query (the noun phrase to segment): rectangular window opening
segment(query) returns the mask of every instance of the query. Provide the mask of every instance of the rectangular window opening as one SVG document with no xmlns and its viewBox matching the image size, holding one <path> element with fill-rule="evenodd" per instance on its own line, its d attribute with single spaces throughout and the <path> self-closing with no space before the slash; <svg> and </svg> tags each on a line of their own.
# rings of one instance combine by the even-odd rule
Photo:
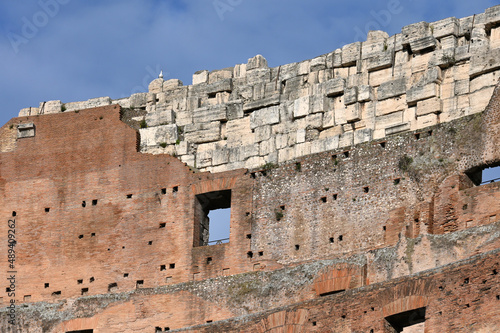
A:
<svg viewBox="0 0 500 333">
<path fill-rule="evenodd" d="M 202 246 L 222 244 L 229 242 L 230 230 L 231 204 L 231 190 L 224 190 L 220 191 L 215 191 L 196 195 L 195 200 L 195 213 L 194 246 Z"/>
<path fill-rule="evenodd" d="M 492 166 L 487 166 L 477 167 L 470 170 L 465 173 L 473 183 L 477 186 L 498 182 L 500 181 L 500 162 L 496 165 Z"/>
<path fill-rule="evenodd" d="M 426 307 L 415 309 L 404 312 L 395 314 L 385 318 L 388 324 L 397 332 L 403 332 L 410 331 L 410 329 L 412 333 L 417 333 L 424 332 L 425 324 L 425 313 Z"/>
</svg>

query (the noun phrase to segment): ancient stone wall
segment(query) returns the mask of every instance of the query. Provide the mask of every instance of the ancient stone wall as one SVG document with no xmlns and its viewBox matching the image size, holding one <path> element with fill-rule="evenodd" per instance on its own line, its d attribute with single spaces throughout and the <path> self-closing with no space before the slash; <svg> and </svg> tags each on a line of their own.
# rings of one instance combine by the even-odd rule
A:
<svg viewBox="0 0 500 333">
<path fill-rule="evenodd" d="M 262 56 L 251 58 L 248 63 L 210 72 L 200 71 L 194 74 L 192 85 L 184 87 L 179 80 L 158 78 L 150 84 L 149 93 L 141 93 L 119 100 L 112 100 L 108 97 L 98 98 L 83 102 L 63 103 L 59 101 L 42 102 L 38 108 L 21 109 L 20 115 L 61 112 L 117 103 L 126 108 L 145 109 L 144 115 L 135 119 L 144 122 L 141 131 L 141 152 L 174 154 L 182 161 L 202 171 L 222 171 L 243 168 L 254 168 L 270 163 L 279 163 L 303 156 L 382 138 L 395 133 L 415 130 L 483 111 L 500 76 L 500 5 L 487 9 L 484 13 L 460 19 L 450 18 L 431 23 L 421 22 L 404 27 L 401 33 L 390 37 L 382 31 L 369 32 L 367 41 L 354 43 L 313 59 L 271 68 Z"/>
<path fill-rule="evenodd" d="M 0 128 L 0 228 L 0 255 L 6 256 L 14 246 L 16 255 L 13 269 L 6 260 L 0 261 L 0 282 L 15 268 L 16 282 L 0 290 L 0 331 L 5 332 L 162 332 L 172 330 L 200 332 L 235 332 L 326 331 L 333 326 L 342 332 L 397 332 L 400 326 L 412 326 L 413 331 L 482 332 L 498 331 L 500 220 L 500 182 L 481 184 L 481 171 L 488 166 L 500 166 L 500 86 L 497 82 L 500 10 L 498 5 L 475 17 L 416 24 L 403 28 L 403 33 L 391 37 L 379 32 L 371 33 L 367 42 L 354 44 L 309 61 L 269 69 L 260 55 L 234 68 L 194 74 L 192 86 L 182 86 L 179 81 L 158 79 L 151 83 L 150 92 L 115 101 L 108 98 L 64 104 L 55 100 L 27 110 Z M 229 242 L 209 244 L 209 210 L 231 208 Z M 12 299 L 16 305 L 16 325 L 8 324 Z M 14 227 L 16 244 L 9 247 L 9 235 Z"/>
</svg>

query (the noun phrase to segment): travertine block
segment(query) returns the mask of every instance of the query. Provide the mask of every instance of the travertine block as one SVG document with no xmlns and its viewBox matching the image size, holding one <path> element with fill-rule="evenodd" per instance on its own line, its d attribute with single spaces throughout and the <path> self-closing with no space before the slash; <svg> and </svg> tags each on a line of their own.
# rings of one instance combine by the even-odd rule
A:
<svg viewBox="0 0 500 333">
<path fill-rule="evenodd" d="M 178 138 L 178 134 L 177 125 L 173 124 L 174 125 L 165 125 L 153 127 L 146 128 L 142 128 L 139 130 L 141 139 L 141 145 L 148 146 L 156 146 L 162 143 L 171 144 L 175 144 Z"/>
<path fill-rule="evenodd" d="M 184 138 L 188 141 L 194 143 L 203 143 L 216 141 L 220 140 L 220 122 L 211 122 L 209 123 L 203 123 L 189 124 L 184 127 Z"/>
<path fill-rule="evenodd" d="M 167 91 L 176 89 L 179 87 L 183 86 L 183 84 L 181 80 L 177 79 L 170 79 L 168 80 L 163 82 L 162 92 L 163 91 Z M 150 92 L 154 93 L 158 93 L 155 91 L 150 91 Z"/>
<path fill-rule="evenodd" d="M 458 45 L 457 37 L 453 36 L 455 35 L 449 35 L 451 36 L 444 37 L 440 40 L 442 49 L 455 49 Z"/>
<path fill-rule="evenodd" d="M 402 123 L 400 124 L 396 124 L 387 126 L 385 129 L 385 134 L 386 136 L 403 132 L 410 130 L 410 123 Z"/>
<path fill-rule="evenodd" d="M 259 155 L 262 156 L 268 155 L 276 151 L 276 147 L 275 138 L 268 138 L 270 139 L 260 142 L 259 147 Z"/>
<path fill-rule="evenodd" d="M 175 114 L 173 110 L 171 109 L 167 109 L 163 110 L 160 110 L 162 111 L 156 110 L 155 112 L 149 113 L 146 115 L 145 120 L 147 124 L 149 127 L 154 126 L 156 126 L 168 124 L 173 124 L 175 121 Z"/>
<path fill-rule="evenodd" d="M 332 127 L 335 125 L 334 116 L 334 111 L 328 111 L 323 114 L 323 122 L 322 126 L 324 129 Z"/>
<path fill-rule="evenodd" d="M 488 87 L 472 92 L 467 96 L 469 96 L 470 106 L 470 112 L 471 114 L 480 112 L 484 111 L 485 108 L 488 104 L 493 92 L 494 88 L 495 87 Z"/>
<path fill-rule="evenodd" d="M 357 96 L 358 102 L 367 102 L 372 100 L 373 98 L 373 88 L 369 85 L 360 85 L 358 88 L 358 98 Z"/>
<path fill-rule="evenodd" d="M 393 97 L 400 96 L 406 92 L 406 79 L 403 77 L 397 79 L 382 83 L 377 89 L 377 98 L 379 101 Z"/>
<path fill-rule="evenodd" d="M 355 122 L 361 120 L 361 111 L 359 103 L 355 103 L 355 104 L 348 105 L 345 110 L 345 118 L 348 123 Z"/>
<path fill-rule="evenodd" d="M 311 154 L 311 142 L 304 142 L 294 146 L 295 150 L 295 158 L 305 156 Z"/>
<path fill-rule="evenodd" d="M 422 128 L 435 125 L 439 123 L 439 118 L 437 114 L 425 114 L 427 115 L 419 116 L 417 118 L 417 126 L 418 128 Z"/>
<path fill-rule="evenodd" d="M 492 28 L 490 34 L 490 48 L 493 49 L 500 48 L 500 26 L 498 27 Z"/>
<path fill-rule="evenodd" d="M 254 69 L 263 68 L 267 68 L 268 66 L 267 61 L 263 56 L 259 54 L 252 58 L 248 59 L 246 70 L 249 71 Z"/>
<path fill-rule="evenodd" d="M 331 97 L 337 96 L 342 94 L 344 93 L 345 85 L 345 79 L 343 78 L 335 78 L 333 79 L 328 81 L 323 84 L 324 85 L 324 89 L 326 96 Z"/>
<path fill-rule="evenodd" d="M 202 70 L 198 71 L 193 74 L 192 83 L 194 85 L 208 82 L 209 71 L 207 70 Z M 151 87 L 150 90 L 151 92 Z"/>
<path fill-rule="evenodd" d="M 272 132 L 272 127 L 269 125 L 264 125 L 266 126 L 262 126 L 255 128 L 254 134 L 255 132 L 255 142 L 259 142 L 267 140 L 271 138 Z"/>
<path fill-rule="evenodd" d="M 399 111 L 397 112 L 396 112 L 381 116 L 377 116 L 376 119 L 375 125 L 376 129 L 383 128 L 387 128 L 394 125 L 401 124 L 403 121 L 403 111 Z"/>
<path fill-rule="evenodd" d="M 354 141 L 354 134 L 351 130 L 351 132 L 344 133 L 340 135 L 339 140 L 339 147 L 347 147 L 353 145 Z"/>
<path fill-rule="evenodd" d="M 354 133 L 354 144 L 357 144 L 365 142 L 371 141 L 373 137 L 373 130 L 369 128 L 365 128 L 363 129 L 355 130 Z"/>
<path fill-rule="evenodd" d="M 491 7 L 485 10 L 485 24 L 488 26 L 492 26 L 497 24 L 500 23 L 500 5 L 496 5 L 498 6 Z"/>
<path fill-rule="evenodd" d="M 250 111 L 268 107 L 272 106 L 277 105 L 280 103 L 280 97 L 277 93 L 277 95 L 272 96 L 262 99 L 249 102 L 245 103 L 243 106 L 243 111 L 246 112 L 250 112 Z"/>
<path fill-rule="evenodd" d="M 324 112 L 328 110 L 329 102 L 327 97 L 326 97 L 322 94 L 315 94 L 311 96 L 312 102 L 311 113 L 313 113 Z"/>
<path fill-rule="evenodd" d="M 280 119 L 279 109 L 278 106 L 270 106 L 272 107 L 263 108 L 255 111 L 251 114 L 250 119 L 250 125 L 251 129 L 253 129 L 260 126 L 276 124 L 279 123 Z"/>
<path fill-rule="evenodd" d="M 344 46 L 342 49 L 342 66 L 351 66 L 356 63 L 356 61 L 360 58 L 361 44 L 360 42 L 356 42 Z"/>
<path fill-rule="evenodd" d="M 494 72 L 490 72 L 476 77 L 470 80 L 470 92 L 473 92 L 484 88 L 493 86 L 497 85 L 498 81 L 500 77 L 500 70 L 498 70 Z"/>
<path fill-rule="evenodd" d="M 471 58 L 470 69 L 469 73 L 471 77 L 475 77 L 485 73 L 500 69 L 500 61 L 497 60 L 500 59 L 500 49 L 493 49 L 488 52 L 475 54 Z"/>
<path fill-rule="evenodd" d="M 303 61 L 299 63 L 298 64 L 298 75 L 305 75 L 309 73 L 310 71 L 310 60 L 305 60 L 307 61 Z"/>
<path fill-rule="evenodd" d="M 337 137 L 344 133 L 343 130 L 342 125 L 340 125 L 324 130 L 320 133 L 319 138 L 320 140 L 332 137 L 337 136 Z"/>
<path fill-rule="evenodd" d="M 411 59 L 411 70 L 412 74 L 424 71 L 428 68 L 430 60 L 431 60 L 433 53 L 426 53 L 422 54 L 415 54 Z"/>
<path fill-rule="evenodd" d="M 358 88 L 357 86 L 353 86 L 345 89 L 344 98 L 344 103 L 345 105 L 349 105 L 357 102 L 358 100 Z"/>
<path fill-rule="evenodd" d="M 438 42 L 437 41 L 435 37 L 431 36 L 428 36 L 418 39 L 410 41 L 410 47 L 413 53 L 420 53 L 430 49 L 432 50 L 436 48 Z"/>
<path fill-rule="evenodd" d="M 326 56 L 320 56 L 315 58 L 310 61 L 310 72 L 323 70 L 326 68 Z"/>
<path fill-rule="evenodd" d="M 382 51 L 382 52 L 366 60 L 366 68 L 368 72 L 371 72 L 390 67 L 393 65 L 393 57 L 392 52 L 388 51 Z"/>
<path fill-rule="evenodd" d="M 409 45 L 411 41 L 417 40 L 430 35 L 431 34 L 430 32 L 429 23 L 425 22 L 418 22 L 420 23 L 416 23 L 403 27 L 402 30 L 402 42 L 403 46 L 408 45 Z"/>
<path fill-rule="evenodd" d="M 376 116 L 380 116 L 400 111 L 405 110 L 407 107 L 406 99 L 404 95 L 388 99 L 381 101 L 380 100 L 375 103 L 375 114 Z"/>
<path fill-rule="evenodd" d="M 307 127 L 312 128 L 321 129 L 323 124 L 323 114 L 321 113 L 317 113 L 315 114 L 311 114 L 307 115 L 305 119 L 307 126 Z"/>
<path fill-rule="evenodd" d="M 432 23 L 430 26 L 434 37 L 440 39 L 444 37 L 452 35 L 453 36 L 459 36 L 460 26 L 459 21 L 456 17 L 451 17 Z"/>
<path fill-rule="evenodd" d="M 229 162 L 229 150 L 225 148 L 218 148 L 214 150 L 212 154 L 212 165 L 215 166 L 227 163 Z"/>
<path fill-rule="evenodd" d="M 303 117 L 309 114 L 310 112 L 310 100 L 311 100 L 310 96 L 305 96 L 299 98 L 295 100 L 293 110 L 293 117 L 294 119 Z"/>
<path fill-rule="evenodd" d="M 342 49 L 337 49 L 334 51 L 333 60 L 333 68 L 337 68 L 342 66 Z"/>
<path fill-rule="evenodd" d="M 407 92 L 407 97 L 406 95 L 407 102 L 408 104 L 412 104 L 418 101 L 426 99 L 433 97 L 436 97 L 438 92 L 438 85 L 434 83 L 430 83 L 423 86 L 414 86 L 410 88 Z"/>
<path fill-rule="evenodd" d="M 233 72 L 233 76 L 235 79 L 238 78 L 244 78 L 246 75 L 247 64 L 237 64 L 239 65 L 235 65 Z"/>
<path fill-rule="evenodd" d="M 208 85 L 206 89 L 207 94 L 214 94 L 218 92 L 231 91 L 232 91 L 233 87 L 232 79 L 228 78 Z"/>
<path fill-rule="evenodd" d="M 227 119 L 227 109 L 225 105 L 220 105 L 213 107 L 205 107 L 194 110 L 192 114 L 194 124 L 195 123 L 204 123 L 223 120 L 226 121 Z"/>
<path fill-rule="evenodd" d="M 392 68 L 388 68 L 380 70 L 379 70 L 372 72 L 369 73 L 369 84 L 374 87 L 376 87 L 380 85 L 385 82 L 386 82 L 391 80 L 395 78 L 392 75 Z"/>
<path fill-rule="evenodd" d="M 442 111 L 442 100 L 439 98 L 434 97 L 436 98 L 432 98 L 417 102 L 416 113 L 417 116 L 428 115 L 426 114 L 435 113 L 441 113 Z"/>
</svg>

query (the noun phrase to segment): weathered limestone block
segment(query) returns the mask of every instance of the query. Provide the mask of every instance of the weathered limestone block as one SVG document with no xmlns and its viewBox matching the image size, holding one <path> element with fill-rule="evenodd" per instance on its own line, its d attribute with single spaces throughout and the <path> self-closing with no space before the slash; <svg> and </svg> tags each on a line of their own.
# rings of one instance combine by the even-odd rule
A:
<svg viewBox="0 0 500 333">
<path fill-rule="evenodd" d="M 223 69 L 215 70 L 209 73 L 208 78 L 208 83 L 211 84 L 224 80 L 230 79 L 233 77 L 233 73 L 234 69 L 232 67 L 228 67 Z"/>
<path fill-rule="evenodd" d="M 435 113 L 437 114 L 442 112 L 443 105 L 442 104 L 442 100 L 439 98 L 435 97 L 433 98 L 432 98 L 417 102 L 416 113 L 417 116 L 421 116 L 426 115 L 431 113 Z"/>
<path fill-rule="evenodd" d="M 302 143 L 306 141 L 306 130 L 305 128 L 301 128 L 297 130 L 296 135 L 296 143 Z"/>
<path fill-rule="evenodd" d="M 276 151 L 276 147 L 275 138 L 268 138 L 270 139 L 260 142 L 259 147 L 259 155 L 261 156 L 265 156 L 270 154 Z"/>
<path fill-rule="evenodd" d="M 194 110 L 192 114 L 194 124 L 195 123 L 204 123 L 216 121 L 222 121 L 220 120 L 227 121 L 227 107 L 224 105 L 218 105 L 214 107 L 205 107 Z"/>
<path fill-rule="evenodd" d="M 326 81 L 323 85 L 324 85 L 324 89 L 326 96 L 331 97 L 332 97 L 344 94 L 345 84 L 345 79 L 343 78 L 334 78 L 334 79 Z"/>
<path fill-rule="evenodd" d="M 347 147 L 353 145 L 354 141 L 354 133 L 352 130 L 351 132 L 347 132 L 340 135 L 339 140 L 339 148 L 342 147 Z"/>
<path fill-rule="evenodd" d="M 435 37 L 433 36 L 427 36 L 422 38 L 410 41 L 410 47 L 413 53 L 420 53 L 430 49 L 435 49 L 437 45 L 437 41 Z"/>
<path fill-rule="evenodd" d="M 393 69 L 391 68 L 385 68 L 387 69 L 383 69 L 372 72 L 369 73 L 369 84 L 374 87 L 380 86 L 381 84 L 391 80 L 395 78 L 393 77 L 392 73 Z"/>
<path fill-rule="evenodd" d="M 147 103 L 147 93 L 137 93 L 130 96 L 130 107 L 135 108 L 145 107 Z"/>
<path fill-rule="evenodd" d="M 355 122 L 361 120 L 361 109 L 359 103 L 355 103 L 355 104 L 348 105 L 345 110 L 345 118 L 348 123 Z"/>
<path fill-rule="evenodd" d="M 294 146 L 295 152 L 295 156 L 296 158 L 309 155 L 310 153 L 311 155 L 311 142 L 304 142 Z"/>
<path fill-rule="evenodd" d="M 469 60 L 470 59 L 472 55 L 469 49 L 469 46 L 467 45 L 462 45 L 464 46 L 460 46 L 455 49 L 455 60 L 456 62 Z"/>
<path fill-rule="evenodd" d="M 499 23 L 500 23 L 500 5 L 496 5 L 498 6 L 491 7 L 485 10 L 485 23 L 487 27 L 490 27 Z"/>
<path fill-rule="evenodd" d="M 243 104 L 242 100 L 235 100 L 230 102 L 229 101 L 226 105 L 227 109 L 227 119 L 230 120 L 241 118 L 244 116 L 243 108 Z"/>
<path fill-rule="evenodd" d="M 27 107 L 29 108 L 25 108 L 21 109 L 18 115 L 19 117 L 35 115 L 39 114 L 39 108 L 31 107 Z"/>
<path fill-rule="evenodd" d="M 318 71 L 326 69 L 326 56 L 323 55 L 315 58 L 310 61 L 310 70 L 311 72 Z"/>
<path fill-rule="evenodd" d="M 338 68 L 342 66 L 342 49 L 336 49 L 333 53 L 332 61 L 333 61 L 332 67 L 334 68 Z"/>
<path fill-rule="evenodd" d="M 252 58 L 249 58 L 247 63 L 246 70 L 249 71 L 255 69 L 263 68 L 267 68 L 268 66 L 267 60 L 261 55 L 259 54 Z"/>
<path fill-rule="evenodd" d="M 342 49 L 342 66 L 351 66 L 355 64 L 358 59 L 360 59 L 361 52 L 361 42 L 356 42 L 344 46 Z"/>
<path fill-rule="evenodd" d="M 500 49 L 493 49 L 488 52 L 475 54 L 471 58 L 470 69 L 469 73 L 472 78 L 480 75 L 486 73 L 500 69 Z"/>
<path fill-rule="evenodd" d="M 113 104 L 117 104 L 119 105 L 123 108 L 129 108 L 130 106 L 130 101 L 128 97 L 124 98 L 123 98 L 115 100 L 112 101 Z M 68 106 L 66 105 L 69 103 L 66 103 L 65 105 L 67 110 L 68 110 Z"/>
<path fill-rule="evenodd" d="M 430 26 L 429 28 L 429 23 L 425 22 L 418 22 L 420 23 L 416 23 L 403 27 L 402 30 L 402 42 L 403 46 L 409 45 L 412 41 L 420 39 L 427 36 L 431 35 Z"/>
<path fill-rule="evenodd" d="M 375 125 L 376 129 L 385 128 L 386 128 L 403 123 L 403 118 L 404 112 L 402 111 L 398 111 L 400 112 L 395 112 L 381 116 L 377 116 L 375 120 Z"/>
<path fill-rule="evenodd" d="M 411 73 L 414 74 L 419 72 L 424 71 L 428 68 L 429 63 L 432 57 L 433 53 L 427 52 L 429 53 L 426 53 L 414 54 L 411 59 Z"/>
<path fill-rule="evenodd" d="M 403 94 L 402 96 L 394 97 L 395 98 L 386 99 L 382 101 L 377 101 L 375 105 L 375 114 L 376 116 L 380 116 L 400 111 L 405 110 L 407 107 L 406 98 Z"/>
<path fill-rule="evenodd" d="M 410 123 L 402 123 L 404 124 L 399 124 L 393 125 L 386 127 L 385 131 L 385 135 L 390 135 L 399 133 L 404 132 L 410 130 Z"/>
<path fill-rule="evenodd" d="M 343 129 L 343 125 L 340 125 L 321 131 L 319 137 L 320 140 L 336 136 L 339 136 L 344 133 Z"/>
<path fill-rule="evenodd" d="M 353 104 L 357 102 L 358 100 L 358 87 L 356 86 L 352 87 L 350 87 L 345 89 L 344 98 L 344 104 L 347 105 Z"/>
<path fill-rule="evenodd" d="M 409 105 L 414 103 L 418 101 L 434 97 L 436 97 L 438 93 L 438 85 L 434 83 L 430 83 L 423 86 L 414 86 L 410 88 L 407 92 L 407 97 L 406 95 L 407 102 Z"/>
<path fill-rule="evenodd" d="M 328 98 L 326 97 L 322 94 L 315 94 L 311 96 L 312 102 L 311 113 L 313 113 L 324 112 L 328 110 L 328 104 L 329 106 Z"/>
<path fill-rule="evenodd" d="M 377 90 L 377 97 L 379 101 L 393 97 L 399 96 L 405 93 L 406 91 L 406 79 L 403 77 L 397 79 L 385 82 L 380 85 Z"/>
<path fill-rule="evenodd" d="M 425 114 L 427 115 L 419 116 L 417 118 L 417 128 L 422 128 L 435 125 L 440 122 L 439 121 L 438 115 L 434 114 Z"/>
<path fill-rule="evenodd" d="M 340 135 L 337 135 L 325 138 L 316 140 L 312 142 L 311 143 L 311 154 L 337 149 L 339 146 L 339 139 Z"/>
<path fill-rule="evenodd" d="M 212 159 L 213 151 L 198 151 L 196 155 L 196 162 L 195 167 L 198 168 L 204 168 L 212 166 Z"/>
<path fill-rule="evenodd" d="M 451 36 L 444 37 L 440 39 L 442 49 L 454 49 L 458 46 L 458 42 L 457 37 L 453 36 L 455 35 L 449 35 Z"/>
<path fill-rule="evenodd" d="M 454 95 L 459 96 L 457 95 L 462 95 L 467 94 L 471 91 L 469 90 L 470 80 L 466 79 L 465 79 L 463 80 L 461 80 L 455 81 L 454 86 Z"/>
<path fill-rule="evenodd" d="M 212 122 L 208 123 L 201 123 L 189 124 L 184 127 L 184 138 L 188 141 L 194 143 L 203 143 L 216 141 L 220 140 L 221 136 L 220 134 L 221 130 L 220 122 Z"/>
<path fill-rule="evenodd" d="M 500 26 L 497 27 L 493 28 L 492 27 L 490 34 L 490 49 L 495 49 L 500 47 Z"/>
<path fill-rule="evenodd" d="M 489 44 L 489 39 L 484 27 L 478 26 L 475 25 L 471 33 L 471 38 L 470 49 L 473 54 L 482 53 L 486 53 L 488 52 Z"/>
<path fill-rule="evenodd" d="M 146 115 L 145 120 L 148 126 L 149 127 L 162 125 L 171 124 L 175 123 L 175 114 L 173 110 L 172 109 L 158 110 L 158 108 L 155 112 L 149 113 Z"/>
<path fill-rule="evenodd" d="M 354 144 L 360 144 L 358 143 L 368 142 L 372 140 L 373 138 L 373 130 L 370 128 L 365 128 L 363 129 L 355 130 L 354 133 Z"/>
<path fill-rule="evenodd" d="M 311 103 L 311 97 L 309 96 L 305 96 L 299 98 L 295 100 L 293 110 L 293 117 L 294 119 L 303 117 L 309 114 L 310 113 Z"/>
<path fill-rule="evenodd" d="M 250 116 L 250 125 L 251 129 L 253 129 L 260 126 L 276 124 L 279 123 L 280 119 L 279 106 L 272 106 L 265 108 L 259 109 L 253 112 Z"/>
<path fill-rule="evenodd" d="M 272 127 L 269 125 L 264 125 L 266 126 L 262 126 L 255 128 L 254 132 L 255 136 L 255 142 L 259 142 L 267 140 L 271 138 L 272 134 Z"/>
<path fill-rule="evenodd" d="M 373 98 L 373 88 L 369 85 L 360 85 L 358 88 L 358 98 L 357 96 L 358 102 L 367 102 L 372 100 Z"/>
<path fill-rule="evenodd" d="M 152 93 L 159 93 L 163 91 L 163 83 L 166 82 L 162 79 L 164 78 L 157 78 L 150 82 L 149 86 L 148 87 L 148 91 Z"/>
<path fill-rule="evenodd" d="M 461 18 L 459 20 L 460 29 L 459 32 L 459 36 L 467 36 L 469 39 L 472 29 L 472 23 L 475 18 L 475 16 L 467 16 L 469 17 Z"/>
<path fill-rule="evenodd" d="M 310 60 L 306 60 L 299 63 L 298 64 L 298 75 L 305 75 L 309 73 L 310 73 Z"/>
<path fill-rule="evenodd" d="M 432 23 L 430 26 L 434 37 L 440 39 L 444 37 L 452 35 L 454 36 L 458 36 L 460 31 L 460 26 L 459 21 L 456 17 L 451 17 Z"/>
<path fill-rule="evenodd" d="M 323 121 L 322 128 L 325 129 L 332 127 L 335 125 L 334 115 L 334 111 L 328 111 L 323 114 Z"/>
<path fill-rule="evenodd" d="M 443 69 L 445 69 L 455 65 L 456 61 L 455 56 L 455 48 L 448 48 L 450 49 L 446 49 L 438 50 L 434 51 L 428 65 L 430 67 L 438 66 Z"/>
<path fill-rule="evenodd" d="M 202 70 L 198 71 L 193 74 L 192 83 L 194 85 L 208 82 L 209 72 L 208 70 Z M 151 89 L 150 90 L 151 92 Z"/>
<path fill-rule="evenodd" d="M 370 58 L 380 54 L 389 49 L 387 42 L 387 40 L 389 37 L 387 33 L 382 31 L 369 31 L 367 37 L 367 41 L 362 44 L 362 59 Z"/>
<path fill-rule="evenodd" d="M 168 80 L 163 82 L 163 91 L 167 91 L 176 89 L 179 87 L 183 86 L 183 84 L 181 80 L 177 79 L 170 79 Z M 155 91 L 151 91 L 149 92 L 156 93 Z"/>
<path fill-rule="evenodd" d="M 243 106 L 243 111 L 245 112 L 249 112 L 255 110 L 277 105 L 280 103 L 280 96 L 281 95 L 277 94 L 276 95 L 266 98 L 250 102 L 245 103 Z"/>
<path fill-rule="evenodd" d="M 392 52 L 386 51 L 382 51 L 382 52 L 366 60 L 366 67 L 368 72 L 371 72 L 391 67 L 393 64 L 393 57 Z"/>
<path fill-rule="evenodd" d="M 229 78 L 208 85 L 206 89 L 207 94 L 211 95 L 220 92 L 232 91 L 233 89 L 233 85 L 232 80 L 233 79 Z"/>
<path fill-rule="evenodd" d="M 470 113 L 476 113 L 484 111 L 485 107 L 487 106 L 490 99 L 493 93 L 494 87 L 492 86 L 493 87 L 488 87 L 472 92 L 468 95 L 470 102 Z"/>
<path fill-rule="evenodd" d="M 243 78 L 246 76 L 247 64 L 236 64 L 233 71 L 233 76 L 235 79 L 239 78 Z"/>
<path fill-rule="evenodd" d="M 46 114 L 57 113 L 62 112 L 62 108 L 63 104 L 60 100 L 51 100 L 53 101 L 41 102 L 39 105 L 40 114 Z"/>
<path fill-rule="evenodd" d="M 212 165 L 215 166 L 228 163 L 229 161 L 229 149 L 228 149 L 224 147 L 218 147 L 213 151 L 212 156 Z"/>
<path fill-rule="evenodd" d="M 310 114 L 307 116 L 305 118 L 306 123 L 308 128 L 322 129 L 323 121 L 323 114 L 321 113 L 317 113 L 313 114 Z"/>
<path fill-rule="evenodd" d="M 141 140 L 141 145 L 146 146 L 156 146 L 162 143 L 171 144 L 175 144 L 178 138 L 178 132 L 177 125 L 173 124 L 171 125 L 165 125 L 153 127 L 143 128 L 139 129 Z"/>
<path fill-rule="evenodd" d="M 270 82 L 271 80 L 271 70 L 268 68 L 258 68 L 251 70 L 247 70 L 246 80 L 248 85 L 254 85 L 260 83 L 266 82 Z"/>
</svg>

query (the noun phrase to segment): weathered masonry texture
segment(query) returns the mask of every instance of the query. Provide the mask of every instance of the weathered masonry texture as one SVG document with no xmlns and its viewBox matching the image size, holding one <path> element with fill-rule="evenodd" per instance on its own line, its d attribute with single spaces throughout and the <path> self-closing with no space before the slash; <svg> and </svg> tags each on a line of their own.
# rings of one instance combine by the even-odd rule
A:
<svg viewBox="0 0 500 333">
<path fill-rule="evenodd" d="M 9 332 L 277 332 L 500 332 L 500 181 L 481 185 L 481 169 L 500 165 L 500 5 L 476 16 L 405 26 L 400 34 L 390 37 L 382 32 L 371 32 L 367 42 L 353 44 L 311 60 L 270 69 L 262 56 L 253 57 L 247 64 L 216 71 L 195 73 L 192 86 L 184 86 L 177 80 L 154 79 L 149 92 L 114 101 L 108 98 L 68 103 L 53 100 L 24 110 L 0 129 L 0 246 L 0 332 Z M 7 286 L 8 220 L 16 222 L 16 325 L 8 324 L 11 289 Z M 229 243 L 210 245 L 208 210 L 231 207 Z"/>
</svg>

